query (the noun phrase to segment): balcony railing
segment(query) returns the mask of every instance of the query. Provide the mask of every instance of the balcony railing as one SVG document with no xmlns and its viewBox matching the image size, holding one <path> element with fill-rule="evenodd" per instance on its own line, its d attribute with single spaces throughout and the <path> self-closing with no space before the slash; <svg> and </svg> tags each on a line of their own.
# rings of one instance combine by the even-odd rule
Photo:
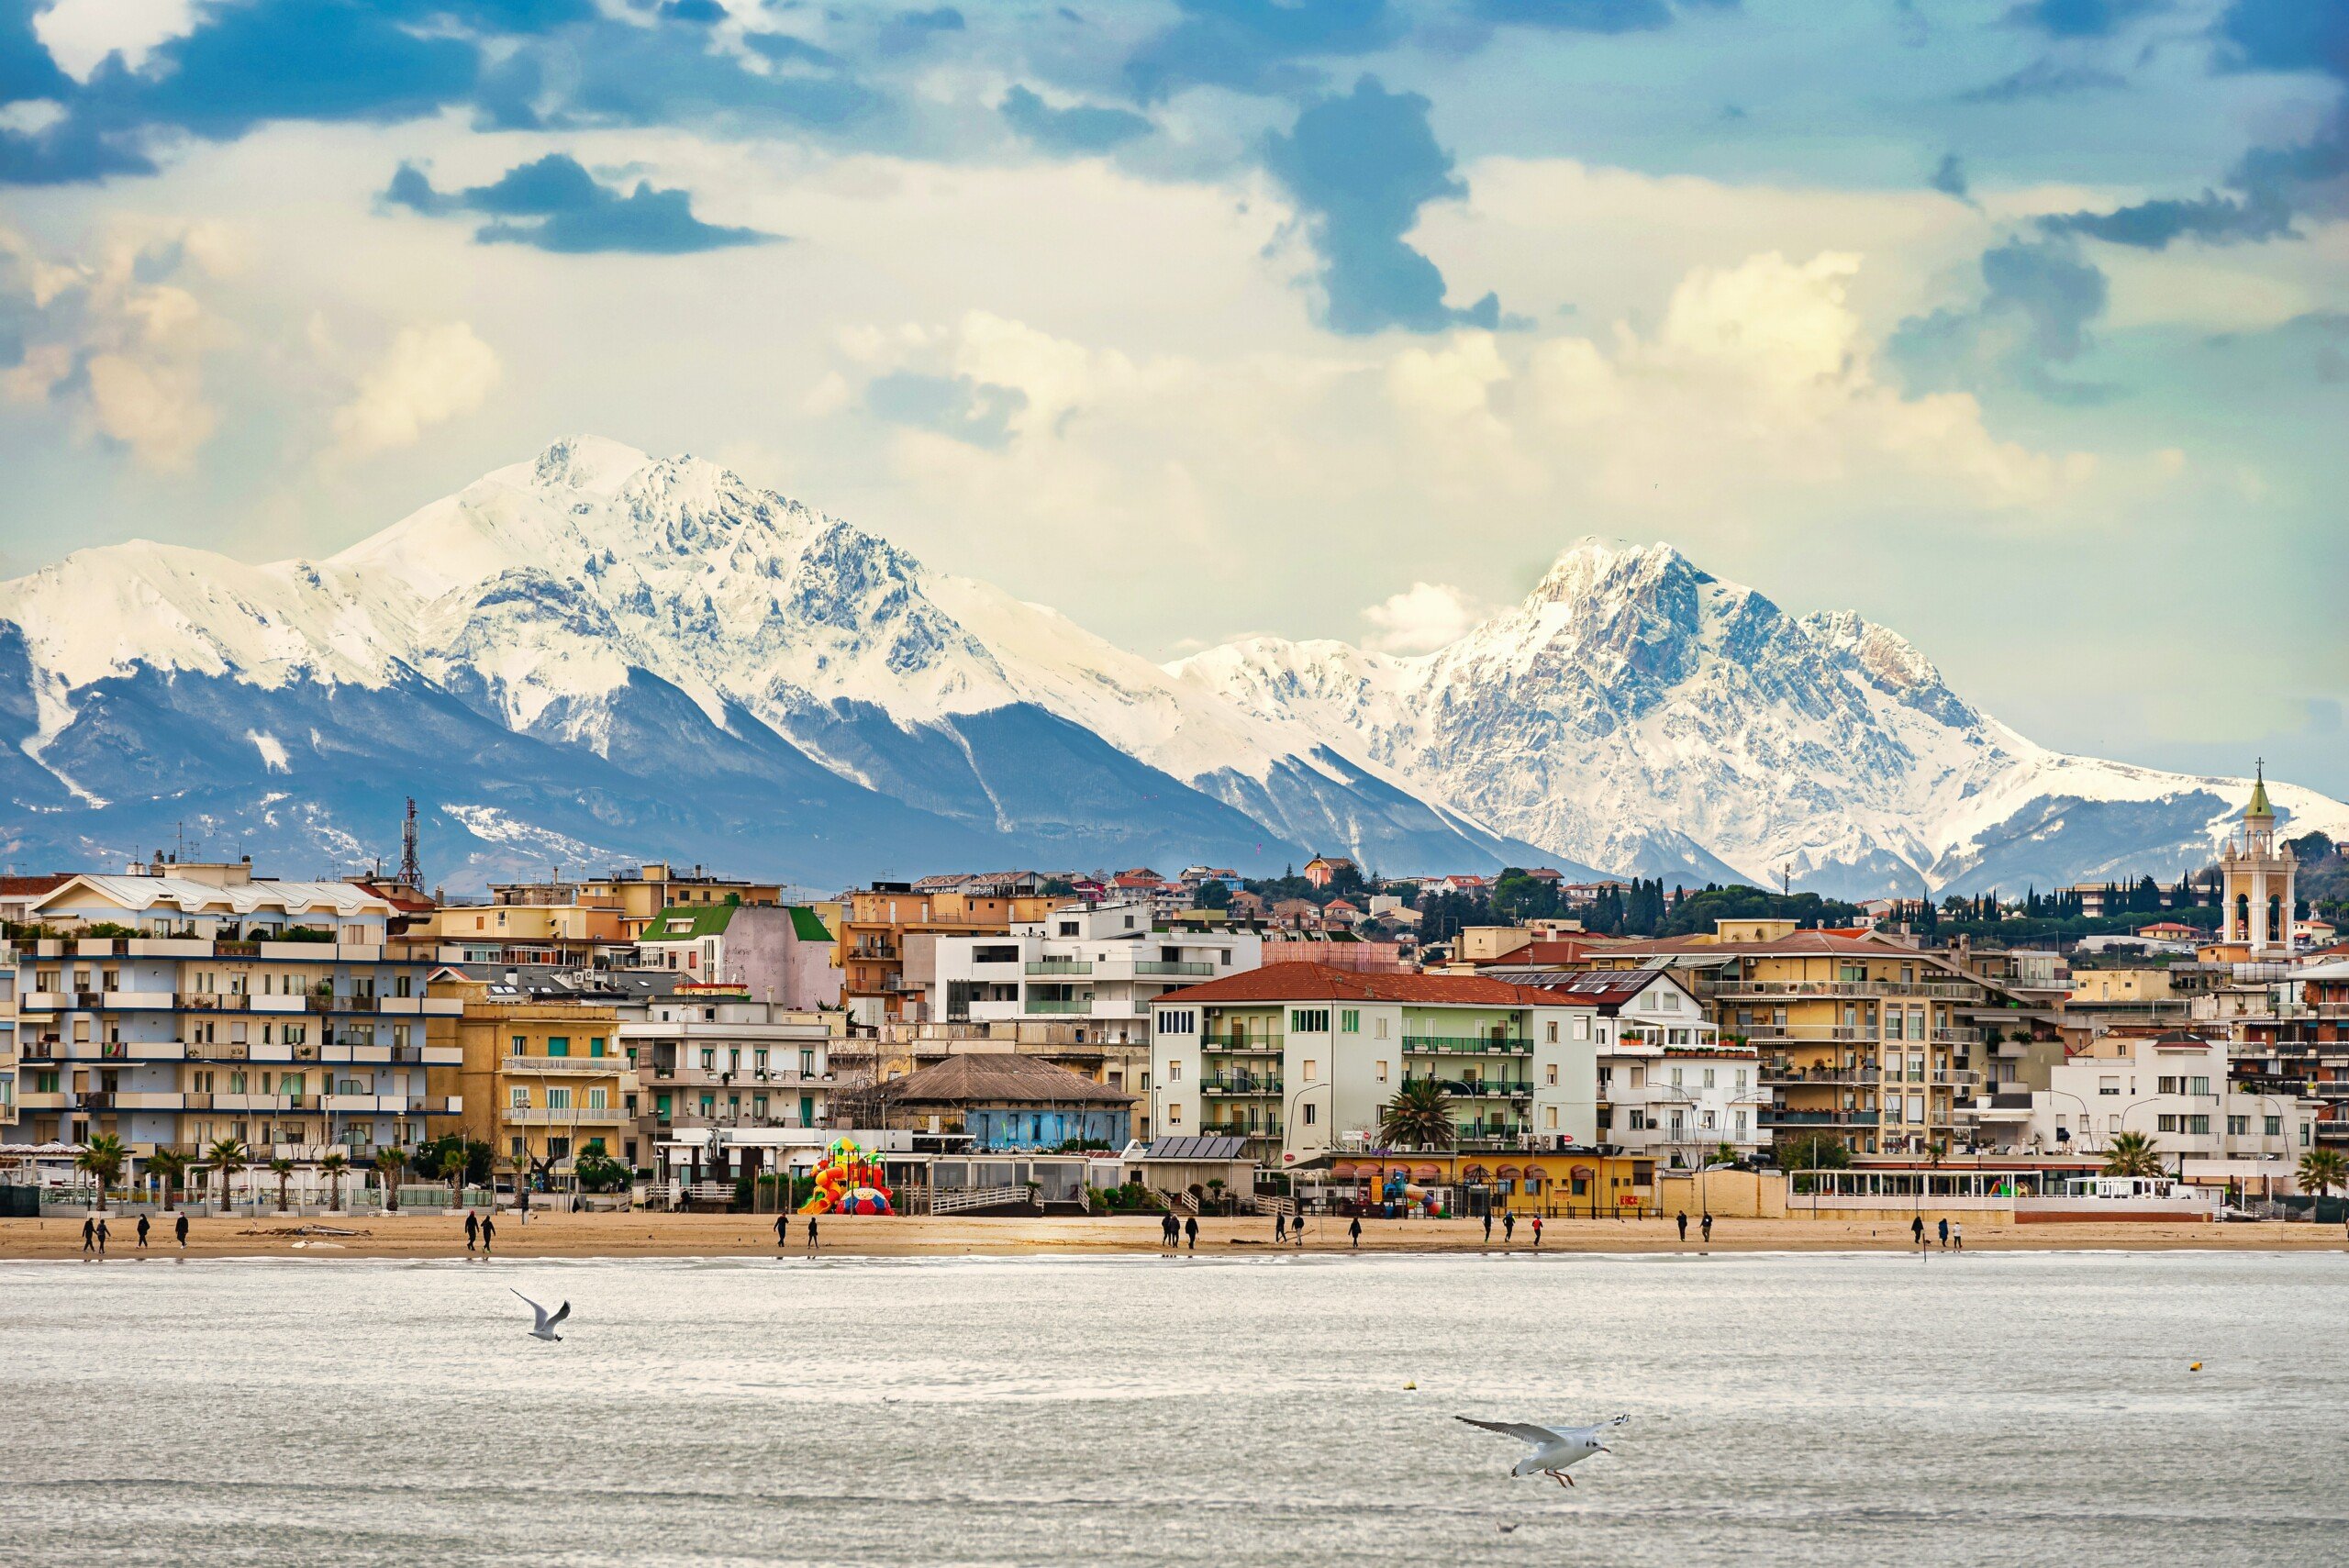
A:
<svg viewBox="0 0 2349 1568">
<path fill-rule="evenodd" d="M 1402 1041 L 1404 1051 L 1413 1052 L 1474 1054 L 1526 1054 L 1532 1051 L 1532 1041 L 1529 1039 L 1504 1037 L 1406 1036 Z"/>
<path fill-rule="evenodd" d="M 1531 1098 L 1533 1087 L 1531 1083 L 1489 1080 L 1451 1079 L 1406 1076 L 1402 1084 L 1407 1089 L 1418 1084 L 1434 1083 L 1447 1093 L 1458 1097 L 1479 1098 Z"/>
<path fill-rule="evenodd" d="M 1089 1000 L 1030 998 L 1024 1003 L 1024 1011 L 1030 1014 L 1047 1015 L 1072 1015 L 1089 1014 L 1094 1005 Z"/>
<path fill-rule="evenodd" d="M 1280 1035 L 1257 1033 L 1245 1035 L 1208 1035 L 1202 1037 L 1202 1049 L 1208 1051 L 1228 1054 L 1279 1054 L 1284 1049 L 1284 1037 Z"/>
<path fill-rule="evenodd" d="M 1878 1113 L 1875 1111 L 1793 1109 L 1780 1106 L 1766 1106 L 1760 1109 L 1759 1119 L 1762 1126 L 1768 1127 L 1873 1127 L 1878 1125 Z"/>
<path fill-rule="evenodd" d="M 1161 975 L 1208 976 L 1216 973 L 1216 966 L 1208 962 L 1190 961 L 1137 961 L 1131 968 L 1136 975 Z"/>
<path fill-rule="evenodd" d="M 1026 962 L 1024 973 L 1029 975 L 1081 974 L 1090 975 L 1094 971 L 1094 964 L 1088 961 L 1066 960 L 1044 960 Z"/>
<path fill-rule="evenodd" d="M 1200 1079 L 1200 1086 L 1204 1094 L 1229 1095 L 1269 1095 L 1281 1094 L 1285 1086 L 1282 1079 L 1269 1075 L 1243 1073 L 1217 1073 Z"/>
</svg>

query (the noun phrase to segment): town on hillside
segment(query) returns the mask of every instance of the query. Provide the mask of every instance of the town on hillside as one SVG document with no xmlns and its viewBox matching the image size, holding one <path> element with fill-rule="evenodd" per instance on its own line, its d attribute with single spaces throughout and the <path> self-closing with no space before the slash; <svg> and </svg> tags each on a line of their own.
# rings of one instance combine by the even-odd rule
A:
<svg viewBox="0 0 2349 1568">
<path fill-rule="evenodd" d="M 625 1207 L 774 1213 L 825 1203 L 828 1162 L 852 1145 L 899 1213 L 1219 1213 L 1611 1217 L 1746 1203 L 1755 1214 L 1903 1212 L 1926 1200 L 2009 1220 L 2071 1214 L 2337 1218 L 2349 1147 L 2349 945 L 2338 941 L 2349 863 L 2323 834 L 2283 838 L 2262 784 L 2213 864 L 2190 877 L 1853 905 L 1785 889 L 1568 879 L 1546 867 L 1397 879 L 1330 854 L 1264 879 L 1221 868 L 950 872 L 809 897 L 779 882 L 654 862 L 493 885 L 479 898 L 427 891 L 411 814 L 397 873 L 287 881 L 249 863 L 173 859 L 0 879 L 0 1195 L 22 1213 L 101 1202 L 254 1214 Z"/>
</svg>

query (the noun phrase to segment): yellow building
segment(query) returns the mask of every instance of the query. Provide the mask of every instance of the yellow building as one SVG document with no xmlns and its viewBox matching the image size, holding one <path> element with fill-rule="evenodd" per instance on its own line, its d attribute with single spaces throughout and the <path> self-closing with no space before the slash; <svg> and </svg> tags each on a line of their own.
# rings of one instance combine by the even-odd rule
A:
<svg viewBox="0 0 2349 1568">
<path fill-rule="evenodd" d="M 2076 1004 L 2110 1003 L 2167 1000 L 2173 995 L 2172 978 L 2167 969 L 2076 969 L 2072 973 L 2071 1001 Z"/>
<path fill-rule="evenodd" d="M 572 902 L 543 902 L 443 906 L 432 917 L 430 930 L 439 957 L 449 962 L 568 964 L 591 963 L 601 954 L 629 945 L 618 909 Z"/>
<path fill-rule="evenodd" d="M 654 918 L 670 906 L 735 904 L 770 906 L 784 902 L 781 884 L 720 876 L 696 867 L 682 871 L 664 862 L 648 862 L 634 871 L 603 878 L 583 880 L 575 886 L 574 896 L 581 904 L 618 910 L 622 936 L 632 940 L 642 935 Z"/>
<path fill-rule="evenodd" d="M 1593 954 L 1594 968 L 1632 968 L 1667 961 L 1705 1001 L 1722 1037 L 1750 1042 L 1758 1053 L 1761 1084 L 1772 1099 L 1760 1112 L 1761 1126 L 1781 1145 L 1809 1133 L 1825 1134 L 1859 1154 L 1961 1147 L 1989 1129 L 1984 1119 L 2010 1114 L 1980 1097 L 2013 1073 L 2033 1029 L 2035 1008 L 1950 960 L 1870 934 L 1780 929 L 1774 922 L 1724 921 L 1714 935 L 1630 943 Z"/>
<path fill-rule="evenodd" d="M 433 1069 L 436 1091 L 444 1073 L 449 1077 L 448 1092 L 463 1095 L 462 1129 L 466 1139 L 489 1144 L 500 1156 L 549 1162 L 559 1172 L 593 1147 L 630 1166 L 639 1164 L 638 1083 L 633 1063 L 620 1046 L 618 1016 L 612 1007 L 555 1002 L 493 1001 L 488 982 L 444 974 L 433 982 L 432 995 L 461 998 L 464 1008 L 458 1018 L 434 1020 L 461 1048 L 459 1066 Z"/>
</svg>

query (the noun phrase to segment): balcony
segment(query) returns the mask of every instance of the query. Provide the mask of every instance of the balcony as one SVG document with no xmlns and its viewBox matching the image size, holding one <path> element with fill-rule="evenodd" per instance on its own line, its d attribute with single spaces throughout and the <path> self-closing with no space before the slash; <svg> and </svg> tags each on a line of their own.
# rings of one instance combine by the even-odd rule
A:
<svg viewBox="0 0 2349 1568">
<path fill-rule="evenodd" d="M 1090 1015 L 1094 1005 L 1090 1000 L 1029 998 L 1024 1004 L 1024 1012 L 1032 1015 Z"/>
<path fill-rule="evenodd" d="M 1043 960 L 1026 962 L 1024 973 L 1030 976 L 1066 974 L 1073 975 L 1088 975 L 1094 973 L 1094 964 L 1088 961 L 1064 960 Z"/>
<path fill-rule="evenodd" d="M 1982 986 L 1962 983 L 1889 980 L 1836 981 L 1811 980 L 1770 982 L 1731 978 L 1720 984 L 1716 995 L 1722 996 L 1817 998 L 1918 997 L 1965 1002 L 1981 1002 L 1985 995 Z"/>
<path fill-rule="evenodd" d="M 1874 1066 L 1839 1065 L 1796 1068 L 1784 1059 L 1775 1059 L 1762 1063 L 1759 1074 L 1761 1083 L 1770 1085 L 1799 1086 L 1809 1084 L 1873 1084 L 1879 1081 L 1879 1070 Z"/>
<path fill-rule="evenodd" d="M 1284 1037 L 1279 1035 L 1251 1034 L 1249 1035 L 1203 1036 L 1201 1042 L 1203 1051 L 1223 1054 L 1280 1054 L 1284 1049 Z"/>
<path fill-rule="evenodd" d="M 1209 962 L 1186 961 L 1138 961 L 1132 966 L 1132 973 L 1137 975 L 1209 976 L 1217 973 L 1217 967 Z"/>
<path fill-rule="evenodd" d="M 1219 1073 L 1203 1077 L 1199 1082 L 1201 1093 L 1210 1095 L 1276 1095 L 1283 1093 L 1284 1084 L 1280 1078 L 1267 1075 L 1244 1073 Z"/>
<path fill-rule="evenodd" d="M 1401 1043 L 1405 1052 L 1494 1055 L 1530 1054 L 1533 1044 L 1529 1039 L 1473 1037 L 1442 1037 L 1405 1035 Z"/>
<path fill-rule="evenodd" d="M 562 1056 L 507 1055 L 500 1060 L 501 1071 L 513 1074 L 614 1074 L 629 1065 L 625 1056 Z"/>
<path fill-rule="evenodd" d="M 1763 1107 L 1759 1114 L 1759 1123 L 1765 1127 L 1811 1128 L 1873 1127 L 1878 1126 L 1878 1113 L 1875 1111 L 1793 1109 L 1776 1106 Z"/>
<path fill-rule="evenodd" d="M 1464 1098 L 1531 1098 L 1533 1087 L 1530 1082 L 1514 1082 L 1477 1079 L 1449 1079 L 1406 1076 L 1402 1084 L 1406 1089 L 1416 1084 L 1432 1082 L 1452 1096 Z"/>
<path fill-rule="evenodd" d="M 506 1107 L 497 1114 L 507 1125 L 557 1127 L 596 1125 L 618 1125 L 634 1120 L 636 1117 L 619 1106 L 599 1107 Z"/>
</svg>

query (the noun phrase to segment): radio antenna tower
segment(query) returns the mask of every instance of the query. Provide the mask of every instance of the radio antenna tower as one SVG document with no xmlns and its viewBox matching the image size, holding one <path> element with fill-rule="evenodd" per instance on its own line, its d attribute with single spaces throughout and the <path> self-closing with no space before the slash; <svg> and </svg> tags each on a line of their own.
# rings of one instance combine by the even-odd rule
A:
<svg viewBox="0 0 2349 1568">
<path fill-rule="evenodd" d="M 407 796 L 402 835 L 402 848 L 396 880 L 401 884 L 411 889 L 421 890 L 422 883 L 418 848 L 418 830 L 416 801 Z"/>
</svg>

